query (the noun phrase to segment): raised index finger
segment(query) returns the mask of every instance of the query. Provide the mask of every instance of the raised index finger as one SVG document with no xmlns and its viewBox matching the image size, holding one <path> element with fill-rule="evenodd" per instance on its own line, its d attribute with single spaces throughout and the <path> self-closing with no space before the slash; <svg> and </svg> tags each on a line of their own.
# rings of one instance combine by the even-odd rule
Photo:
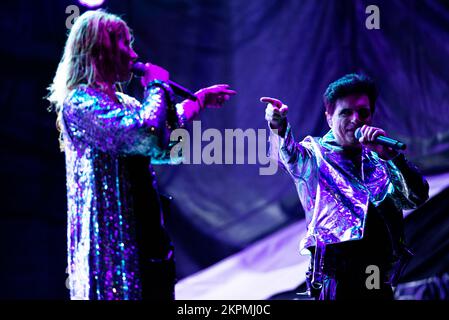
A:
<svg viewBox="0 0 449 320">
<path fill-rule="evenodd" d="M 274 98 L 268 97 L 261 97 L 260 100 L 261 102 L 266 103 L 270 103 L 279 108 L 282 107 L 283 103 L 279 100 Z"/>
<path fill-rule="evenodd" d="M 225 84 L 217 84 L 219 85 L 214 85 L 210 87 L 209 88 L 211 93 L 224 94 L 231 95 L 235 95 L 237 92 L 235 90 L 229 89 L 229 85 Z"/>
</svg>

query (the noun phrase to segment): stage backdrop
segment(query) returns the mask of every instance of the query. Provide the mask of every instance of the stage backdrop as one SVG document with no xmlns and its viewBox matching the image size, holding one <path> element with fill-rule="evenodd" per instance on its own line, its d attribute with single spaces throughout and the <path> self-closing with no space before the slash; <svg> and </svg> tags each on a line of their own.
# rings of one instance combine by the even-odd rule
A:
<svg viewBox="0 0 449 320">
<path fill-rule="evenodd" d="M 299 140 L 307 135 L 323 135 L 327 130 L 321 96 L 330 82 L 349 72 L 364 72 L 376 79 L 380 92 L 375 116 L 377 125 L 410 146 L 406 154 L 428 173 L 449 170 L 449 63 L 449 4 L 444 1 L 404 1 L 222 0 L 209 1 L 179 0 L 127 1 L 109 0 L 104 4 L 111 12 L 122 15 L 134 32 L 136 50 L 144 61 L 148 60 L 169 69 L 172 79 L 194 90 L 217 83 L 228 83 L 239 93 L 222 109 L 205 111 L 200 117 L 202 129 L 216 128 L 224 135 L 224 129 L 266 129 L 263 104 L 258 101 L 261 96 L 276 96 L 289 106 L 289 119 Z M 2 298 L 67 298 L 65 285 L 66 217 L 64 156 L 58 149 L 54 115 L 45 111 L 48 105 L 43 99 L 61 56 L 66 35 L 67 6 L 78 3 L 74 1 L 5 1 L 0 12 L 2 69 L 0 103 L 2 110 L 0 125 L 2 200 L 0 231 Z M 283 171 L 271 176 L 260 176 L 259 165 L 242 164 L 214 165 L 199 164 L 157 167 L 161 192 L 173 196 L 168 224 L 176 246 L 179 278 L 192 274 L 267 235 L 303 217 L 291 179 Z M 377 5 L 380 16 L 380 30 L 366 29 L 367 5 Z M 130 83 L 127 90 L 139 96 L 137 83 Z"/>
</svg>

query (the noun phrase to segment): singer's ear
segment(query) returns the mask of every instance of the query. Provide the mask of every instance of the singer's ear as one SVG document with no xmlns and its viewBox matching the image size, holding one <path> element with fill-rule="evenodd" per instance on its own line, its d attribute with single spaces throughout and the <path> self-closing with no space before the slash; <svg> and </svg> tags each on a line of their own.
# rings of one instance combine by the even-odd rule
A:
<svg viewBox="0 0 449 320">
<path fill-rule="evenodd" d="M 332 127 L 332 117 L 326 110 L 325 114 L 327 121 L 328 124 L 331 129 Z"/>
</svg>

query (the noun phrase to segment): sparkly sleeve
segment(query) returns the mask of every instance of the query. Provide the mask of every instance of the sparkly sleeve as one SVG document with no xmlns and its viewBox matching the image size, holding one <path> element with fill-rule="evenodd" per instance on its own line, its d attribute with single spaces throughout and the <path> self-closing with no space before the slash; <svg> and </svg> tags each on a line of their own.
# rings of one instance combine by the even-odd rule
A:
<svg viewBox="0 0 449 320">
<path fill-rule="evenodd" d="M 284 139 L 270 130 L 270 149 L 269 147 L 270 158 L 277 160 L 283 168 L 287 170 L 293 178 L 298 179 L 298 178 L 307 179 L 312 172 L 310 169 L 310 165 L 314 164 L 314 157 L 311 148 L 307 148 L 307 143 L 303 141 L 299 143 L 295 142 L 291 127 L 291 126 L 288 122 L 284 137 Z"/>
<path fill-rule="evenodd" d="M 143 109 L 147 109 L 152 110 L 153 113 L 152 118 L 157 121 L 158 125 L 154 127 L 154 133 L 158 138 L 158 142 L 151 156 L 151 164 L 164 164 L 168 163 L 173 164 L 179 164 L 182 160 L 182 155 L 180 151 L 175 152 L 176 148 L 172 148 L 179 142 L 171 140 L 171 134 L 173 130 L 184 127 L 186 120 L 182 103 L 174 104 L 175 100 L 173 91 L 167 83 L 161 81 L 155 80 L 145 89 L 145 97 L 143 103 Z"/>
<path fill-rule="evenodd" d="M 403 154 L 399 154 L 395 159 L 388 161 L 388 165 L 390 176 L 394 189 L 394 198 L 399 202 L 398 204 L 404 209 L 413 209 L 424 203 L 428 199 L 429 195 L 428 196 L 429 187 L 428 183 L 421 174 L 416 166 L 407 160 Z"/>
<path fill-rule="evenodd" d="M 153 83 L 146 89 L 145 98 L 142 105 L 135 99 L 125 95 L 120 95 L 122 104 L 115 103 L 96 90 L 81 87 L 73 91 L 64 104 L 63 113 L 64 120 L 70 137 L 79 148 L 86 145 L 111 154 L 137 154 L 146 155 L 159 162 L 170 163 L 170 132 L 172 128 L 180 125 L 180 116 L 164 86 L 159 83 Z"/>
</svg>

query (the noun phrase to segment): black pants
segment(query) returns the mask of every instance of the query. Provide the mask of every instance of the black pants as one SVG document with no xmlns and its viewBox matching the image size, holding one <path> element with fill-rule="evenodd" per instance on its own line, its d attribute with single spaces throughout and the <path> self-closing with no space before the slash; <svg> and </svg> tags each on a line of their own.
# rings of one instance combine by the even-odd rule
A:
<svg viewBox="0 0 449 320">
<path fill-rule="evenodd" d="M 176 299 L 174 294 L 176 274 L 175 269 L 175 261 L 173 256 L 167 260 L 163 260 L 147 262 L 144 266 L 141 267 L 142 278 L 142 299 L 145 300 L 168 301 Z"/>
<path fill-rule="evenodd" d="M 157 186 L 154 172 L 150 166 L 150 162 L 147 157 L 139 156 L 127 157 L 128 167 L 128 180 L 130 184 L 130 190 L 132 194 L 133 206 L 136 222 L 136 238 L 139 251 L 139 255 L 142 286 L 142 299 L 147 300 L 174 300 L 174 290 L 176 279 L 174 249 L 169 235 L 164 225 L 164 221 L 166 217 L 167 208 L 157 191 Z"/>
<path fill-rule="evenodd" d="M 335 274 L 325 274 L 323 281 L 323 286 L 317 300 L 393 300 L 394 296 L 392 288 L 389 284 L 385 282 L 385 273 L 382 266 L 378 266 L 380 270 L 378 274 L 366 269 L 369 265 L 376 265 L 374 264 L 370 264 L 362 265 L 358 264 L 344 271 L 336 270 Z M 373 277 L 377 276 L 380 276 L 374 283 Z"/>
<path fill-rule="evenodd" d="M 343 300 L 348 299 L 393 300 L 394 296 L 392 288 L 388 281 L 387 277 L 392 259 L 391 241 L 383 218 L 379 211 L 371 204 L 369 205 L 365 234 L 363 240 L 351 241 L 327 246 L 324 258 L 324 270 L 323 287 L 317 298 L 320 300 Z M 375 266 L 376 270 L 367 268 L 369 266 Z"/>
</svg>

